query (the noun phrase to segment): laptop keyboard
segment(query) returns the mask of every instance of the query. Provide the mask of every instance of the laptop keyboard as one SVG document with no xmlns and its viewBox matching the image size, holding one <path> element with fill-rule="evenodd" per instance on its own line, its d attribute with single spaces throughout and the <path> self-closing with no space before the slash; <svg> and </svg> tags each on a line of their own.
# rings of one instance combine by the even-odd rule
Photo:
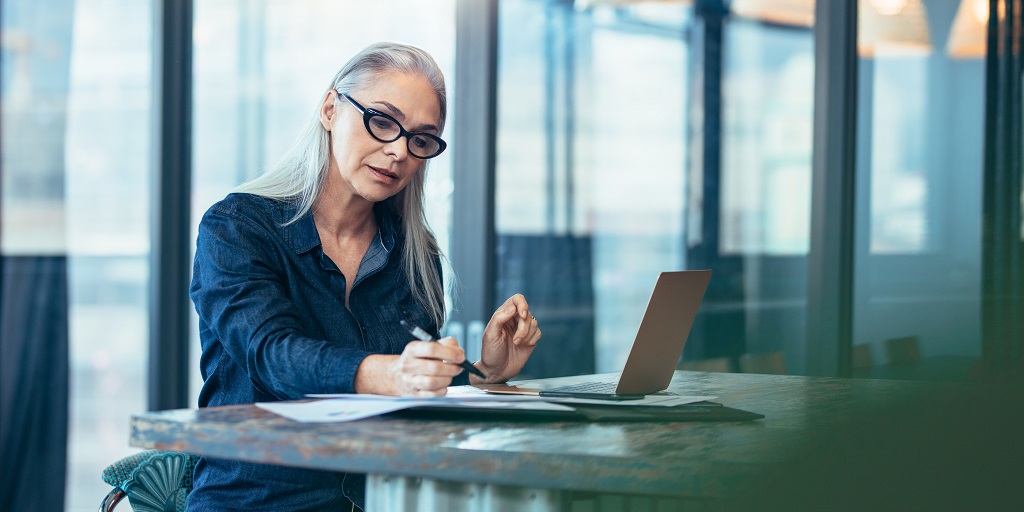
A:
<svg viewBox="0 0 1024 512">
<path fill-rule="evenodd" d="M 617 383 L 601 382 L 587 382 L 578 384 L 548 389 L 547 391 L 563 392 L 570 393 L 583 393 L 606 394 L 615 394 Z"/>
</svg>

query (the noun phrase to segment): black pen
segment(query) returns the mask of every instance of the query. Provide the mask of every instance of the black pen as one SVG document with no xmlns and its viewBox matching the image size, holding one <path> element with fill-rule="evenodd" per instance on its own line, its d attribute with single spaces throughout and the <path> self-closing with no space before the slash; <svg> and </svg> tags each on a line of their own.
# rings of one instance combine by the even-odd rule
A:
<svg viewBox="0 0 1024 512">
<path fill-rule="evenodd" d="M 422 341 L 431 342 L 437 342 L 437 340 L 425 330 L 404 320 L 400 320 L 400 325 L 416 338 Z M 476 375 L 486 380 L 487 376 L 473 365 L 466 359 L 458 365 Z"/>
</svg>

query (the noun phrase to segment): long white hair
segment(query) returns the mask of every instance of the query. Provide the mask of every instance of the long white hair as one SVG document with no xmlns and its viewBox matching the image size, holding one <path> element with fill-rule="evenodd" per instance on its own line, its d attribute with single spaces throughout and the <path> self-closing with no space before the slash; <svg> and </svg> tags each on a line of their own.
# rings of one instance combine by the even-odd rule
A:
<svg viewBox="0 0 1024 512">
<path fill-rule="evenodd" d="M 435 236 L 427 224 L 423 209 L 425 161 L 421 168 L 398 194 L 381 203 L 398 217 L 404 240 L 404 257 L 405 269 L 413 295 L 441 329 L 445 319 L 443 285 L 436 262 L 441 255 Z M 280 161 L 260 176 L 237 187 L 234 191 L 295 202 L 299 209 L 289 223 L 296 221 L 310 210 L 321 192 L 328 173 L 330 158 L 330 134 L 322 125 L 320 119 L 320 101 L 316 112 L 299 138 Z M 398 43 L 385 42 L 371 45 L 352 57 L 334 77 L 322 95 L 321 100 L 332 90 L 347 92 L 370 86 L 381 73 L 392 71 L 416 73 L 427 79 L 434 89 L 440 108 L 438 135 L 443 131 L 446 114 L 446 91 L 442 73 L 431 56 L 420 48 Z"/>
</svg>

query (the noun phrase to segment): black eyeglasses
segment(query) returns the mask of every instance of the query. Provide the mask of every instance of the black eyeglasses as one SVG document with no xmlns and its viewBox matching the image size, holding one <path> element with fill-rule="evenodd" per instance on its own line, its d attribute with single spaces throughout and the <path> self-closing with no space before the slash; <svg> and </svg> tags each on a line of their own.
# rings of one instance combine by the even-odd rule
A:
<svg viewBox="0 0 1024 512">
<path fill-rule="evenodd" d="M 411 155 L 420 159 L 427 159 L 435 157 L 444 151 L 447 143 L 433 134 L 418 132 L 409 132 L 392 116 L 371 108 L 365 108 L 345 93 L 339 93 L 362 114 L 365 127 L 368 133 L 375 139 L 381 142 L 392 142 L 404 136 L 407 138 L 407 147 Z"/>
</svg>

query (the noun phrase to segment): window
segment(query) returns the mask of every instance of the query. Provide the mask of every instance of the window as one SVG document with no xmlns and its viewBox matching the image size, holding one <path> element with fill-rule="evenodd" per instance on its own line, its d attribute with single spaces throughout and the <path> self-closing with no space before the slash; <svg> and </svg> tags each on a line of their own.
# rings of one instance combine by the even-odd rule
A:
<svg viewBox="0 0 1024 512">
<path fill-rule="evenodd" d="M 747 255 L 806 255 L 809 248 L 812 129 L 814 70 L 812 33 L 808 27 L 782 27 L 766 25 L 757 20 L 735 18 L 729 24 L 724 43 L 725 50 L 722 92 L 722 146 L 720 248 L 722 254 Z"/>
<path fill-rule="evenodd" d="M 881 2 L 860 1 L 858 120 L 856 205 L 858 229 L 854 267 L 854 374 L 874 377 L 967 379 L 971 365 L 981 356 L 982 194 L 984 122 L 984 25 L 967 9 L 973 3 L 956 0 L 907 1 L 899 12 L 888 13 Z M 978 41 L 965 40 L 972 32 Z"/>
<path fill-rule="evenodd" d="M 524 292 L 544 324 L 544 335 L 558 344 L 539 347 L 523 372 L 529 377 L 621 370 L 659 271 L 712 267 L 712 282 L 683 358 L 724 357 L 734 370 L 741 354 L 751 351 L 785 351 L 799 372 L 803 346 L 806 252 L 808 247 L 813 86 L 813 39 L 811 29 L 730 16 L 724 8 L 657 2 L 566 4 L 523 0 L 500 3 L 499 95 L 496 197 L 498 301 L 517 291 Z M 719 121 L 720 137 L 707 131 L 711 119 Z M 772 260 L 770 256 L 797 256 L 800 262 Z M 572 365 L 558 354 L 574 353 Z"/>
<path fill-rule="evenodd" d="M 66 510 L 95 510 L 97 502 L 109 489 L 99 478 L 102 468 L 134 450 L 127 446 L 129 415 L 146 409 L 146 360 L 148 348 L 149 207 L 152 146 L 152 4 L 130 0 L 84 0 L 41 3 L 22 0 L 3 1 L 3 216 L 3 255 L 67 255 L 70 414 Z M 54 301 L 39 290 L 31 300 Z"/>
<path fill-rule="evenodd" d="M 683 265 L 682 234 L 685 188 L 686 71 L 689 55 L 682 35 L 691 8 L 676 4 L 581 8 L 562 3 L 521 0 L 500 2 L 499 34 L 498 135 L 496 178 L 496 228 L 498 243 L 498 302 L 517 292 L 523 292 L 543 324 L 545 338 L 558 341 L 549 347 L 541 345 L 523 371 L 523 376 L 548 376 L 620 369 L 659 271 Z"/>
</svg>

